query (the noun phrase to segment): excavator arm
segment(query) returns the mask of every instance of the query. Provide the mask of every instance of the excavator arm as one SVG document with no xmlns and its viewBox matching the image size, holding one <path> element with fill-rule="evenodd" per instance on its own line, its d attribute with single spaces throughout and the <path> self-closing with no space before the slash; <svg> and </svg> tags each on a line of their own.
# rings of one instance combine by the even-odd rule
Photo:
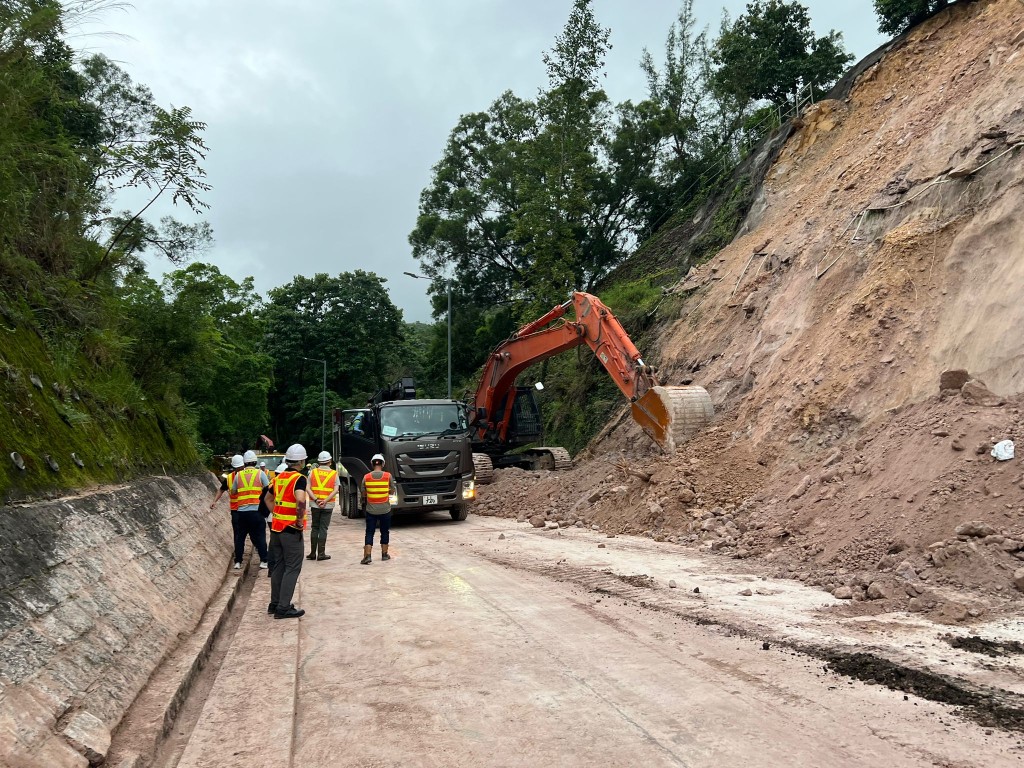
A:
<svg viewBox="0 0 1024 768">
<path fill-rule="evenodd" d="M 516 392 L 515 382 L 518 375 L 531 365 L 570 349 L 584 345 L 589 346 L 617 385 L 630 402 L 633 418 L 656 442 L 667 450 L 674 450 L 676 444 L 707 424 L 713 414 L 710 398 L 701 387 L 662 387 L 611 310 L 595 296 L 576 291 L 570 300 L 555 307 L 543 316 L 524 326 L 494 350 L 486 362 L 473 403 L 475 411 L 474 424 L 476 440 L 507 443 Z M 564 317 L 571 308 L 574 312 L 574 321 Z"/>
</svg>

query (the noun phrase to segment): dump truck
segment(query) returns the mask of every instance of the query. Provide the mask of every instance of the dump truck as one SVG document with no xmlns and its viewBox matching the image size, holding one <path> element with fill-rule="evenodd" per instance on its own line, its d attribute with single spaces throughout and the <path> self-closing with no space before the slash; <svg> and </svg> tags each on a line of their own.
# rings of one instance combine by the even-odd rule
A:
<svg viewBox="0 0 1024 768">
<path fill-rule="evenodd" d="M 575 291 L 571 298 L 520 329 L 492 351 L 484 365 L 477 389 L 469 403 L 471 439 L 478 483 L 490 481 L 494 467 L 517 466 L 529 469 L 561 470 L 571 467 L 571 458 L 565 448 L 543 445 L 542 419 L 532 386 L 517 385 L 516 378 L 532 365 L 573 348 L 588 346 L 630 402 L 632 416 L 646 434 L 667 452 L 673 452 L 676 446 L 707 426 L 715 413 L 707 390 L 697 385 L 662 386 L 653 368 L 648 366 L 611 310 L 594 295 Z"/>
<path fill-rule="evenodd" d="M 360 480 L 370 469 L 371 456 L 378 453 L 384 456 L 386 469 L 395 479 L 397 493 L 392 498 L 392 510 L 396 515 L 448 510 L 453 520 L 466 520 L 470 505 L 475 501 L 475 484 L 467 405 L 463 402 L 444 399 L 417 399 L 414 379 L 404 378 L 375 394 L 364 409 L 335 409 L 332 420 L 333 454 L 353 478 L 345 513 L 351 518 L 365 514 Z"/>
</svg>

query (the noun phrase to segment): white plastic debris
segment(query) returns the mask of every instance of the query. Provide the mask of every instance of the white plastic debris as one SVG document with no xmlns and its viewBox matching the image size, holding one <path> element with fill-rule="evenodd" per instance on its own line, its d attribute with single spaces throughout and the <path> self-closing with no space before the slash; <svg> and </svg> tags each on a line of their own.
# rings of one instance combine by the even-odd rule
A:
<svg viewBox="0 0 1024 768">
<path fill-rule="evenodd" d="M 996 444 L 991 451 L 991 456 L 1000 461 L 1013 460 L 1015 453 L 1015 446 L 1013 440 L 1003 440 Z"/>
</svg>

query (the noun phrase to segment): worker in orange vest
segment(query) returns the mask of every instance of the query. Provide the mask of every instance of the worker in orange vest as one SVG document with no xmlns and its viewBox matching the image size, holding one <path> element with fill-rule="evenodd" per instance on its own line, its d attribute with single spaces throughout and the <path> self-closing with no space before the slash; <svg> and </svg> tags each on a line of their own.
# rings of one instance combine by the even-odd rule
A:
<svg viewBox="0 0 1024 768">
<path fill-rule="evenodd" d="M 308 476 L 309 484 L 311 518 L 310 539 L 310 551 L 305 559 L 323 561 L 332 557 L 325 553 L 326 540 L 334 506 L 334 499 L 338 496 L 340 488 L 339 472 L 331 468 L 331 453 L 322 450 L 317 459 L 317 465 L 311 469 Z"/>
<path fill-rule="evenodd" d="M 294 444 L 287 449 L 285 456 L 285 470 L 278 473 L 274 483 L 274 506 L 271 523 L 270 547 L 273 566 L 271 573 L 271 599 L 267 610 L 277 619 L 297 618 L 304 615 L 304 610 L 296 608 L 291 602 L 301 569 L 304 549 L 303 532 L 307 518 L 307 497 L 308 479 L 298 471 L 307 457 L 306 449 L 300 444 Z"/>
<path fill-rule="evenodd" d="M 238 514 L 238 503 L 237 494 L 231 488 L 235 475 L 244 466 L 243 455 L 237 454 L 232 456 L 230 460 L 232 471 L 222 477 L 221 485 L 209 508 L 212 511 L 221 497 L 226 493 L 228 494 L 234 542 L 238 540 L 241 523 Z M 234 565 L 234 570 L 241 570 L 242 566 L 240 555 L 236 553 Z M 245 533 L 241 535 L 244 542 Z"/>
<path fill-rule="evenodd" d="M 371 471 L 364 476 L 362 482 L 362 493 L 365 500 L 366 528 L 363 556 L 360 564 L 370 564 L 374 535 L 377 527 L 381 528 L 381 540 L 382 560 L 389 560 L 389 533 L 391 518 L 391 498 L 398 492 L 393 478 L 384 468 L 385 461 L 382 454 L 375 454 L 371 460 Z"/>
</svg>

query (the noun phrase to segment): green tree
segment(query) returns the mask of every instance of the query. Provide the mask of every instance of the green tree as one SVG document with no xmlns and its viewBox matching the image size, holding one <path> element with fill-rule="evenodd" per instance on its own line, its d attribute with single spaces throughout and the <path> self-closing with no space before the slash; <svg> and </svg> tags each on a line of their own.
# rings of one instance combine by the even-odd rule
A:
<svg viewBox="0 0 1024 768">
<path fill-rule="evenodd" d="M 810 26 L 810 18 L 807 8 L 795 0 L 753 0 L 747 4 L 745 13 L 732 22 L 726 17 L 723 21 L 720 35 L 713 48 L 713 56 L 718 68 L 714 76 L 714 84 L 721 92 L 732 96 L 741 102 L 764 99 L 780 106 L 793 98 L 801 87 L 811 84 L 824 92 L 837 80 L 853 57 L 843 49 L 841 32 L 830 31 L 826 36 L 816 38 Z"/>
<path fill-rule="evenodd" d="M 931 17 L 949 5 L 949 0 L 874 0 L 874 8 L 879 21 L 878 29 L 880 33 L 897 35 Z"/>
<path fill-rule="evenodd" d="M 91 223 L 106 239 L 105 247 L 99 257 L 82 268 L 85 279 L 93 279 L 110 267 L 139 268 L 138 254 L 154 248 L 174 264 L 181 264 L 205 250 L 213 239 L 207 222 L 186 224 L 165 216 L 155 225 L 143 216 L 161 197 L 168 195 L 174 204 L 183 203 L 194 213 L 201 213 L 210 206 L 200 197 L 210 189 L 202 163 L 208 151 L 202 136 L 206 123 L 194 120 L 189 107 L 165 109 L 157 105 L 149 89 L 134 82 L 121 68 L 102 55 L 93 55 L 82 61 L 81 74 L 86 88 L 84 96 L 102 115 L 99 140 L 90 158 L 94 170 L 92 180 L 97 197 L 98 211 Z M 148 199 L 137 211 L 112 211 L 117 194 L 126 189 L 145 190 Z"/>
<path fill-rule="evenodd" d="M 327 360 L 327 408 L 359 406 L 375 391 L 401 374 L 404 325 L 401 312 L 392 302 L 384 286 L 385 280 L 375 274 L 357 270 L 333 276 L 321 273 L 310 277 L 298 276 L 286 285 L 271 290 L 263 316 L 266 323 L 265 351 L 273 358 L 274 382 L 269 400 L 273 437 L 281 444 L 298 441 L 309 447 L 320 445 L 323 368 L 321 363 L 303 359 Z"/>
</svg>

